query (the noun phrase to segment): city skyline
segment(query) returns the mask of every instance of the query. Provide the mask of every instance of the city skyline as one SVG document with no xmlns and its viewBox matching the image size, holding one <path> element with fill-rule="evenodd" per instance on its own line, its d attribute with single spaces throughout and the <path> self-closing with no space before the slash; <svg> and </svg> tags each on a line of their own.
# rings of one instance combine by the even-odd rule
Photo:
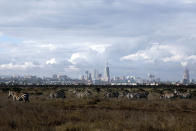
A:
<svg viewBox="0 0 196 131">
<path fill-rule="evenodd" d="M 73 78 L 77 78 L 87 70 L 92 72 L 95 69 L 104 75 L 105 62 L 109 61 L 110 73 L 111 76 L 124 76 L 133 75 L 139 77 L 146 78 L 148 73 L 158 76 L 162 80 L 182 80 L 183 73 L 186 66 L 190 72 L 190 78 L 196 79 L 196 22 L 196 2 L 192 0 L 164 0 L 160 1 L 150 0 L 146 1 L 142 0 L 138 1 L 134 0 L 87 0 L 83 1 L 79 0 L 68 0 L 64 1 L 58 0 L 53 0 L 49 1 L 43 0 L 39 0 L 25 1 L 27 0 L 12 1 L 0 0 L 0 75 L 26 75 L 49 76 L 54 74 L 67 75 Z"/>
<path fill-rule="evenodd" d="M 195 83 L 195 79 L 190 76 L 190 73 L 188 68 L 186 67 L 184 68 L 184 72 L 180 80 L 164 80 L 159 77 L 161 76 L 157 76 L 154 74 L 149 73 L 144 76 L 135 76 L 134 74 L 122 75 L 111 75 L 110 68 L 107 62 L 105 66 L 104 65 L 104 70 L 103 72 L 99 72 L 97 69 L 91 70 L 87 70 L 80 75 L 79 77 L 75 78 L 69 76 L 65 74 L 59 73 L 61 74 L 53 74 L 49 76 L 42 75 L 40 76 L 29 74 L 31 75 L 0 75 L 0 78 L 32 78 L 40 78 L 45 79 L 49 78 L 56 79 L 61 79 L 61 77 L 66 77 L 68 81 L 71 80 L 82 80 L 84 83 L 84 81 L 89 82 L 92 84 L 98 83 L 102 81 L 103 83 L 100 84 L 112 84 L 110 83 L 116 81 L 121 80 L 132 80 L 134 79 L 134 81 L 127 81 L 124 83 L 138 83 L 135 81 L 137 78 L 140 82 L 141 80 L 145 83 L 147 81 L 151 83 L 172 83 L 188 85 L 192 83 L 192 84 Z M 65 80 L 64 80 L 65 82 L 67 81 Z"/>
<path fill-rule="evenodd" d="M 29 75 L 31 76 L 0 76 L 0 84 L 3 85 L 125 85 L 134 86 L 138 85 L 155 86 L 162 85 L 162 84 L 178 86 L 181 85 L 195 85 L 196 83 L 195 79 L 190 78 L 190 76 L 188 68 L 186 67 L 184 71 L 184 75 L 183 75 L 181 80 L 175 81 L 164 81 L 162 80 L 158 77 L 153 74 L 148 73 L 147 78 L 145 78 L 137 77 L 133 75 L 125 76 L 110 76 L 111 72 L 110 73 L 110 68 L 107 63 L 104 69 L 104 74 L 100 73 L 95 69 L 93 72 L 87 70 L 80 78 L 81 79 L 74 79 L 66 75 L 53 74 L 53 75 L 49 77 L 44 76 L 40 77 L 36 76 Z"/>
<path fill-rule="evenodd" d="M 43 78 L 46 77 L 53 77 L 53 75 L 63 76 L 65 75 L 71 78 L 72 79 L 81 79 L 81 77 L 89 77 L 88 75 L 90 74 L 91 79 L 94 80 L 95 78 L 95 72 L 97 73 L 96 76 L 100 75 L 102 76 L 104 81 L 108 81 L 109 83 L 110 79 L 112 79 L 116 77 L 127 77 L 132 76 L 144 79 L 148 79 L 150 74 L 151 75 L 154 77 L 158 77 L 159 79 L 162 77 L 158 76 L 157 75 L 157 73 L 147 72 L 149 73 L 140 76 L 138 75 L 132 74 L 134 73 L 129 73 L 129 72 L 125 74 L 117 74 L 110 72 L 110 68 L 111 69 L 108 64 L 107 62 L 103 69 L 99 70 L 94 68 L 90 69 L 86 69 L 85 72 L 81 72 L 81 74 L 79 74 L 75 77 L 71 76 L 72 75 L 67 74 L 64 72 L 51 72 L 47 75 L 41 74 L 43 75 L 37 75 L 36 73 L 18 74 L 0 74 L 0 76 L 12 77 L 13 76 L 23 76 L 21 77 L 35 76 Z M 189 70 L 187 66 L 186 66 L 180 71 L 180 75 L 179 79 L 161 79 L 163 81 L 183 81 L 184 79 L 187 80 L 195 79 L 189 72 Z M 82 74 L 87 74 L 87 76 L 85 75 Z M 108 77 L 107 75 L 109 75 L 109 79 Z M 187 77 L 189 78 L 186 78 Z"/>
</svg>

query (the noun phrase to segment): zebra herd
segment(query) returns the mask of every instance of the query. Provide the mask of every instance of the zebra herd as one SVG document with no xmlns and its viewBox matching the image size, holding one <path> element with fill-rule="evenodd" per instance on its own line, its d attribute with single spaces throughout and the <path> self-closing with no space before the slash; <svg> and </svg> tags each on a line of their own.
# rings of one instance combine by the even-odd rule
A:
<svg viewBox="0 0 196 131">
<path fill-rule="evenodd" d="M 152 92 L 143 90 L 140 90 L 131 92 L 126 90 L 124 91 L 119 91 L 105 90 L 102 94 L 103 97 L 106 98 L 117 98 L 134 99 L 148 99 L 149 94 L 153 93 Z M 187 92 L 183 92 L 175 90 L 173 91 L 169 90 L 165 90 L 159 93 L 157 93 L 159 97 L 159 99 L 170 99 L 175 98 L 188 99 L 192 97 L 191 93 L 186 91 Z M 92 97 L 95 93 L 96 95 L 95 91 L 93 94 L 93 92 L 89 90 L 85 90 L 81 91 L 74 90 L 73 93 L 76 97 L 81 98 L 88 97 Z M 99 93 L 100 93 L 99 91 L 98 96 L 100 96 Z"/>
<path fill-rule="evenodd" d="M 190 96 L 192 96 L 190 92 L 182 92 L 175 90 L 173 92 L 171 91 L 167 91 L 163 92 L 163 93 L 160 97 L 160 98 L 167 99 L 175 98 L 180 97 L 178 98 L 187 99 L 192 97 Z"/>
<path fill-rule="evenodd" d="M 131 92 L 126 90 L 124 91 L 117 91 L 109 90 L 105 90 L 103 91 L 102 91 L 102 95 L 105 98 L 118 98 L 135 99 L 148 99 L 148 97 L 151 92 L 149 94 L 149 91 L 142 90 Z M 188 99 L 192 97 L 191 93 L 187 91 L 185 92 L 181 92 L 177 90 L 171 91 L 173 90 L 165 90 L 160 93 L 158 93 L 159 99 L 170 99 L 175 98 Z M 101 97 L 100 93 L 101 94 L 100 92 L 93 92 L 92 90 L 86 89 L 85 90 L 71 89 L 71 93 L 73 97 L 82 98 L 95 96 L 96 93 L 99 97 L 100 95 Z M 8 96 L 8 98 L 12 97 L 13 99 L 13 101 L 20 101 L 29 102 L 29 94 L 27 93 L 18 93 L 13 91 L 9 91 Z M 58 89 L 60 90 L 51 91 L 49 95 L 49 98 L 66 98 L 66 95 L 69 91 L 66 91 L 64 89 Z M 64 93 L 66 92 L 66 94 Z"/>
<path fill-rule="evenodd" d="M 148 92 L 119 92 L 115 91 L 117 92 L 106 92 L 104 95 L 105 98 L 121 98 L 134 99 L 147 98 L 148 94 Z"/>
</svg>

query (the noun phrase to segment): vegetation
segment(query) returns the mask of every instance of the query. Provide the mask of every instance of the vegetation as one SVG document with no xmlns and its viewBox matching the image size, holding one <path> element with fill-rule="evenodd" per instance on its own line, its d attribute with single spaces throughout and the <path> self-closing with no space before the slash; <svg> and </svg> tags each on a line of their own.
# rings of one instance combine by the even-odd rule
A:
<svg viewBox="0 0 196 131">
<path fill-rule="evenodd" d="M 149 88 L 147 89 L 111 88 L 103 89 L 98 87 L 90 88 L 63 88 L 66 94 L 66 99 L 51 99 L 48 97 L 50 92 L 58 89 L 58 87 L 54 88 L 18 88 L 18 87 L 13 90 L 20 92 L 28 92 L 30 95 L 30 103 L 26 103 L 18 101 L 15 102 L 7 98 L 7 89 L 1 87 L 0 96 L 0 131 L 12 131 L 10 130 L 22 131 L 93 131 L 91 130 L 100 131 L 137 131 L 192 131 L 196 130 L 196 101 L 195 97 L 188 99 L 171 99 L 166 100 L 154 99 L 146 100 L 148 99 L 136 99 L 132 100 L 123 98 L 104 98 L 103 95 L 104 91 L 118 92 L 134 90 L 132 91 L 144 90 L 157 93 L 162 92 L 163 89 L 153 89 Z M 88 90 L 94 94 L 89 97 L 79 98 L 75 97 L 73 92 L 74 90 L 81 91 Z M 196 89 L 192 88 L 190 89 L 194 94 Z"/>
</svg>

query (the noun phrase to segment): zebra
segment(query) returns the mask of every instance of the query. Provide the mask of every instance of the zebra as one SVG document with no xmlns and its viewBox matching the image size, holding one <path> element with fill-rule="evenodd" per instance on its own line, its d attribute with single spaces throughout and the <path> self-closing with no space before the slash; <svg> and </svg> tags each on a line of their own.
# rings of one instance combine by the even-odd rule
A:
<svg viewBox="0 0 196 131">
<path fill-rule="evenodd" d="M 29 94 L 27 93 L 18 93 L 14 91 L 9 91 L 8 96 L 9 99 L 12 95 L 13 101 L 24 101 L 26 104 L 26 102 L 30 102 L 29 99 Z"/>
<path fill-rule="evenodd" d="M 82 98 L 91 96 L 93 94 L 89 91 L 83 91 L 85 92 L 80 91 L 82 92 L 75 92 L 75 94 L 78 98 Z"/>
<path fill-rule="evenodd" d="M 118 98 L 120 94 L 118 93 L 120 92 L 108 92 L 104 94 L 105 97 L 110 98 Z"/>
<path fill-rule="evenodd" d="M 126 97 L 129 99 L 133 99 L 135 96 L 135 94 L 133 93 L 130 93 L 126 94 Z"/>
<path fill-rule="evenodd" d="M 136 98 L 147 98 L 147 97 L 149 93 L 147 92 L 138 92 L 140 93 L 136 93 Z"/>
<path fill-rule="evenodd" d="M 171 98 L 175 98 L 177 96 L 173 93 L 168 93 L 170 92 L 166 93 L 165 93 L 160 96 L 160 98 L 171 99 Z"/>
<path fill-rule="evenodd" d="M 143 98 L 147 98 L 148 94 L 149 93 L 144 92 L 141 92 L 137 93 L 129 93 L 125 96 L 129 99 L 134 99 L 134 98 L 138 99 Z"/>
<path fill-rule="evenodd" d="M 188 99 L 186 98 L 191 98 L 191 94 L 187 92 L 183 93 L 181 93 L 177 94 L 181 97 L 179 98 Z"/>
<path fill-rule="evenodd" d="M 49 96 L 51 98 L 65 98 L 65 94 L 64 90 L 58 90 L 54 92 L 51 92 Z"/>
<path fill-rule="evenodd" d="M 178 96 L 183 99 L 191 98 L 191 93 L 187 92 L 180 92 L 175 90 L 174 93 Z"/>
</svg>

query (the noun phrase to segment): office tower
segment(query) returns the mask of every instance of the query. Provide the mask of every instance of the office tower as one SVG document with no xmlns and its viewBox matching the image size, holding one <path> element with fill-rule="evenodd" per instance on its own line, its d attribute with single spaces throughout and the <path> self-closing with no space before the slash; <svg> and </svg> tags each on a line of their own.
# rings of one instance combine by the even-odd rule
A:
<svg viewBox="0 0 196 131">
<path fill-rule="evenodd" d="M 98 74 L 98 78 L 96 79 L 101 80 L 102 78 L 102 74 L 100 74 L 102 73 Z"/>
<path fill-rule="evenodd" d="M 85 80 L 89 80 L 89 72 L 87 70 L 85 73 Z"/>
<path fill-rule="evenodd" d="M 184 73 L 184 74 L 182 82 L 182 84 L 187 85 L 191 82 L 190 81 L 189 71 L 186 67 Z"/>
<path fill-rule="evenodd" d="M 155 76 L 149 73 L 148 75 L 148 79 L 151 81 L 153 81 L 155 78 Z"/>
<path fill-rule="evenodd" d="M 57 79 L 58 76 L 55 74 L 53 74 L 52 78 L 55 79 Z"/>
<path fill-rule="evenodd" d="M 110 81 L 110 72 L 109 67 L 107 62 L 105 69 L 105 71 L 104 78 L 105 80 L 109 85 Z"/>
<path fill-rule="evenodd" d="M 81 81 L 85 80 L 85 76 L 83 75 L 81 75 L 80 80 L 83 80 Z"/>
<path fill-rule="evenodd" d="M 97 80 L 97 74 L 98 74 L 96 70 L 96 68 L 93 73 L 93 80 Z"/>
<path fill-rule="evenodd" d="M 92 81 L 92 76 L 90 72 L 89 75 L 88 80 L 91 81 Z"/>
</svg>

